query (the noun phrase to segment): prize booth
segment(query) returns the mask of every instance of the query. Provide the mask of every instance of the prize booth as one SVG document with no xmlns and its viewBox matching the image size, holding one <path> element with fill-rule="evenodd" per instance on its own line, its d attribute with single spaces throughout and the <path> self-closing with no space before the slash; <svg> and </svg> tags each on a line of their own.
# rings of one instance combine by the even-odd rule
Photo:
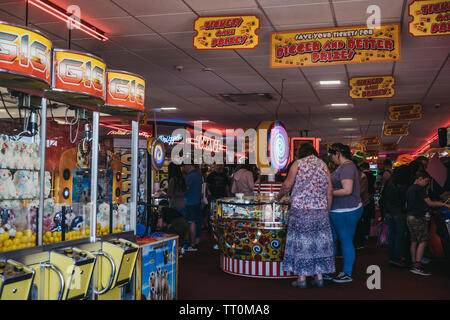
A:
<svg viewBox="0 0 450 320">
<path fill-rule="evenodd" d="M 220 252 L 220 267 L 224 272 L 241 276 L 264 278 L 292 278 L 297 276 L 289 272 L 285 272 L 281 269 L 287 232 L 287 215 L 289 208 L 289 203 L 285 201 L 276 202 L 274 198 L 276 192 L 263 192 L 250 197 L 239 197 L 219 199 L 213 204 L 213 230 L 217 239 Z M 263 175 L 273 175 L 286 166 L 289 156 L 289 139 L 283 124 L 278 121 L 267 121 L 260 124 L 257 129 L 256 154 L 257 165 Z"/>
<path fill-rule="evenodd" d="M 0 300 L 74 300 L 86 299 L 99 300 L 132 299 L 136 297 L 135 274 L 139 247 L 136 243 L 136 232 L 139 117 L 144 109 L 145 81 L 142 77 L 121 71 L 108 70 L 101 58 L 81 52 L 53 48 L 50 40 L 39 32 L 28 28 L 0 22 L 0 32 L 9 36 L 10 46 L 16 48 L 8 54 L 0 54 L 0 86 L 1 100 L 10 117 L 0 119 L 0 168 L 2 182 L 0 188 Z M 120 157 L 115 152 L 110 137 L 101 133 L 99 121 L 112 116 L 120 117 L 129 126 L 132 133 L 130 138 L 131 154 L 129 158 L 131 177 L 130 182 L 131 196 L 127 199 L 121 198 L 123 169 Z M 23 118 L 11 115 L 24 114 Z"/>
</svg>

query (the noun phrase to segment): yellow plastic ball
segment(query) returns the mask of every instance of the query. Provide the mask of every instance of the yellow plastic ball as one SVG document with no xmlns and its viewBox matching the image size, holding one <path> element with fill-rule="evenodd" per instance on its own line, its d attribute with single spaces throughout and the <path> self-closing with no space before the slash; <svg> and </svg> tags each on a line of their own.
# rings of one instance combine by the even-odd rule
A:
<svg viewBox="0 0 450 320">
<path fill-rule="evenodd" d="M 18 238 L 14 238 L 13 240 L 13 244 L 17 246 L 20 244 L 21 240 Z"/>
<path fill-rule="evenodd" d="M 15 237 L 16 238 L 22 238 L 23 236 L 23 232 L 19 231 L 17 231 Z"/>
</svg>

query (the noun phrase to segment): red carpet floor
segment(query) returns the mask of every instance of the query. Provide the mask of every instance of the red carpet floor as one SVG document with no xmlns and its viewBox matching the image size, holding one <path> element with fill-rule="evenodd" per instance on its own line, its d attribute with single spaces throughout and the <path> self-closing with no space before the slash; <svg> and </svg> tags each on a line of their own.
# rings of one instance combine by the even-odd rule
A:
<svg viewBox="0 0 450 320">
<path fill-rule="evenodd" d="M 427 269 L 432 272 L 431 276 L 421 276 L 413 274 L 409 270 L 392 267 L 388 263 L 386 248 L 377 248 L 369 243 L 368 248 L 358 250 L 354 267 L 353 283 L 338 284 L 326 281 L 326 288 L 315 288 L 301 289 L 290 287 L 291 279 L 262 279 L 242 277 L 227 274 L 221 271 L 219 261 L 219 252 L 212 249 L 214 242 L 205 234 L 197 252 L 187 252 L 179 261 L 179 275 L 178 300 L 276 300 L 329 299 L 349 299 L 353 300 L 362 299 L 419 299 L 446 300 L 450 299 L 450 260 L 432 260 Z M 381 289 L 368 290 L 366 283 L 369 276 L 366 270 L 369 265 L 378 265 L 381 270 Z M 336 263 L 337 270 L 341 272 L 342 259 L 337 258 Z"/>
</svg>

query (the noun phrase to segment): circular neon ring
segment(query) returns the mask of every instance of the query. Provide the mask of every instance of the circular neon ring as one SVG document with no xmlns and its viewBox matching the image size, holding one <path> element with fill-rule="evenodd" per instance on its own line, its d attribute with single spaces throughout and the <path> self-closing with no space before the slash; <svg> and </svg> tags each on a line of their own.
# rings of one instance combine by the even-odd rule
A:
<svg viewBox="0 0 450 320">
<path fill-rule="evenodd" d="M 289 139 L 286 131 L 283 126 L 278 123 L 273 126 L 273 127 L 270 131 L 269 146 L 270 144 L 270 161 L 272 168 L 277 169 L 281 169 L 285 167 L 287 163 L 289 155 Z"/>
</svg>

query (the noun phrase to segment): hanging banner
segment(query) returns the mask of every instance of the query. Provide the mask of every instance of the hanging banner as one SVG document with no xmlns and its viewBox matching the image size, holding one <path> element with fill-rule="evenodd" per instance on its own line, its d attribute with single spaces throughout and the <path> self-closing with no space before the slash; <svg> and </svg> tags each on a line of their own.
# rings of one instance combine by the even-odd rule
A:
<svg viewBox="0 0 450 320">
<path fill-rule="evenodd" d="M 381 24 L 379 29 L 371 29 L 364 26 L 359 26 L 282 32 L 276 32 L 271 34 L 271 67 L 277 68 L 341 64 L 392 61 L 400 60 L 400 26 L 397 22 L 396 24 Z"/>
<path fill-rule="evenodd" d="M 123 71 L 107 70 L 107 88 L 106 105 L 116 107 L 125 108 L 143 111 L 144 109 L 145 87 L 145 81 L 141 76 Z"/>
<path fill-rule="evenodd" d="M 415 37 L 449 35 L 450 33 L 450 1 L 422 0 L 414 0 L 409 6 L 409 16 L 413 18 L 409 23 L 409 33 Z"/>
<path fill-rule="evenodd" d="M 351 142 L 350 141 L 349 146 L 353 154 L 354 151 L 362 151 L 363 149 L 363 144 L 362 146 L 361 142 Z"/>
<path fill-rule="evenodd" d="M 47 97 L 56 101 L 78 106 L 94 106 L 103 105 L 105 101 L 106 91 L 106 64 L 98 57 L 85 53 L 75 51 L 60 49 L 54 49 L 53 57 L 52 90 L 46 93 Z"/>
<path fill-rule="evenodd" d="M 361 145 L 365 147 L 372 146 L 379 146 L 381 143 L 381 138 L 378 136 L 364 136 L 362 137 L 361 138 Z"/>
<path fill-rule="evenodd" d="M 259 37 L 256 32 L 260 25 L 260 22 L 258 17 L 254 15 L 244 15 L 242 16 L 220 16 L 200 17 L 195 20 L 194 25 L 194 29 L 197 33 L 193 39 L 193 45 L 197 50 L 238 49 L 254 49 L 259 43 Z"/>
<path fill-rule="evenodd" d="M 399 146 L 395 143 L 383 143 L 381 146 L 381 151 L 385 152 L 390 151 L 397 151 L 398 147 Z"/>
<path fill-rule="evenodd" d="M 47 89 L 50 87 L 51 77 L 51 64 L 52 58 L 51 54 L 52 46 L 52 42 L 37 31 L 25 27 L 21 27 L 13 25 L 0 21 L 0 85 L 9 88 Z"/>
<path fill-rule="evenodd" d="M 405 136 L 409 135 L 409 125 L 406 123 L 389 123 L 384 125 L 384 135 L 387 136 Z"/>
<path fill-rule="evenodd" d="M 403 121 L 418 120 L 422 119 L 423 114 L 422 113 L 423 108 L 422 105 L 418 104 L 406 104 L 404 105 L 391 105 L 389 108 L 389 120 L 392 121 Z"/>
<path fill-rule="evenodd" d="M 373 76 L 369 77 L 357 77 L 349 79 L 349 85 L 350 89 L 349 93 L 350 97 L 355 99 L 372 98 L 386 98 L 393 97 L 395 93 L 393 86 L 395 83 L 394 77 L 390 76 Z"/>
</svg>

